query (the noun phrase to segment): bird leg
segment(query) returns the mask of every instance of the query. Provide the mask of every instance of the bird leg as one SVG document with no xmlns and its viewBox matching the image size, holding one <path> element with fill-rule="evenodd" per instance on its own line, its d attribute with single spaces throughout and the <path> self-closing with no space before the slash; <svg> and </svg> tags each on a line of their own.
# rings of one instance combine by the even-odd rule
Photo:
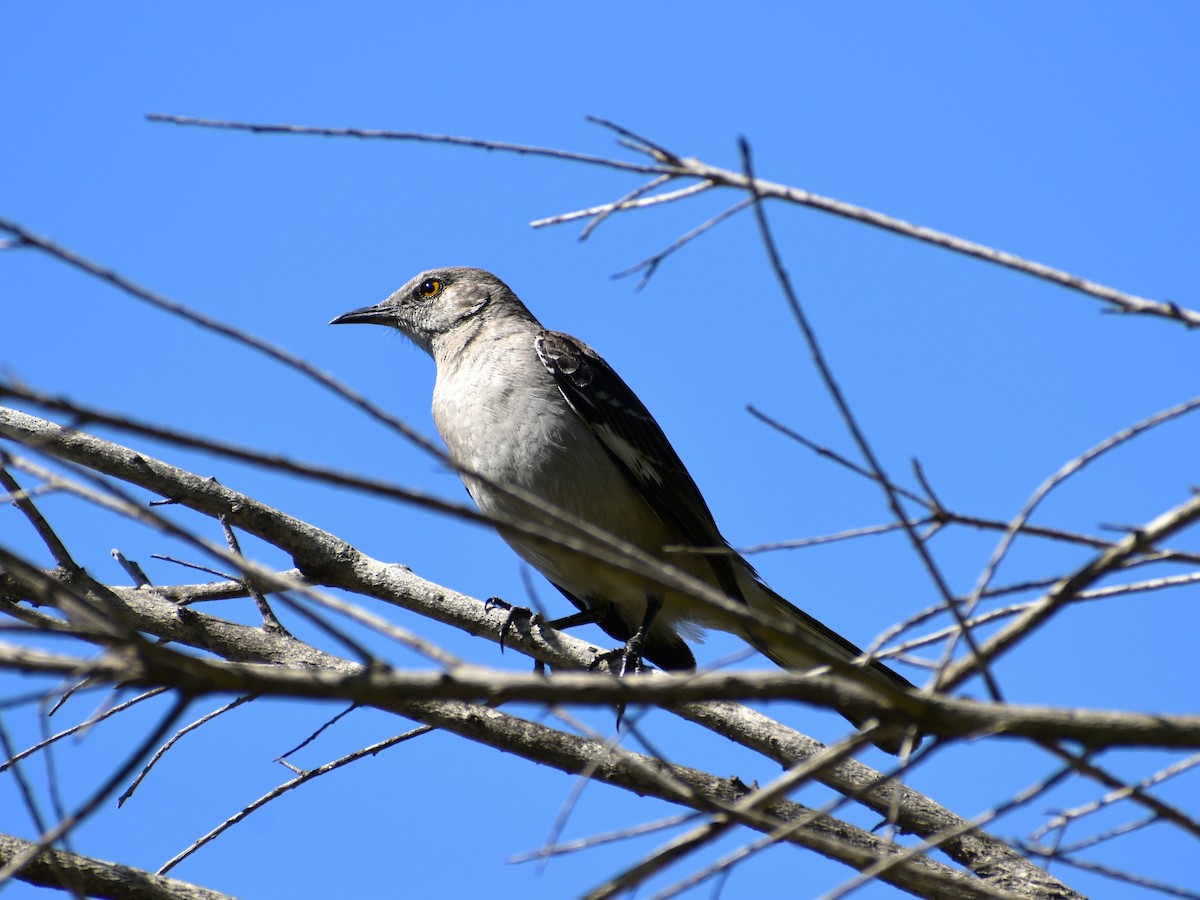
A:
<svg viewBox="0 0 1200 900">
<path fill-rule="evenodd" d="M 541 615 L 526 607 L 514 605 L 497 596 L 492 596 L 484 602 L 485 612 L 495 609 L 500 609 L 506 611 L 505 619 L 500 629 L 499 640 L 499 646 L 503 653 L 507 636 L 516 619 L 525 619 L 530 625 L 539 624 L 541 620 Z"/>
<path fill-rule="evenodd" d="M 527 607 L 514 605 L 497 596 L 492 596 L 485 601 L 485 612 L 495 608 L 505 610 L 507 614 L 500 628 L 499 643 L 500 651 L 504 652 L 507 636 L 513 627 L 515 619 L 525 619 L 529 626 L 539 626 L 542 622 L 542 616 L 540 612 L 536 612 Z M 545 664 L 543 660 L 534 658 L 533 671 L 537 674 L 545 674 Z"/>
<path fill-rule="evenodd" d="M 532 626 L 544 625 L 549 628 L 561 630 L 589 624 L 596 624 L 603 619 L 607 611 L 605 606 L 594 607 L 569 615 L 544 622 L 541 614 L 526 607 L 514 605 L 497 596 L 493 596 L 484 601 L 485 612 L 495 608 L 506 611 L 507 615 L 501 627 L 499 643 L 503 652 L 505 641 L 516 620 L 524 619 Z"/>
<path fill-rule="evenodd" d="M 494 608 L 503 610 L 507 613 L 500 630 L 499 640 L 500 652 L 504 652 L 506 639 L 516 620 L 525 619 L 530 626 L 540 626 L 544 624 L 548 627 L 560 630 L 586 624 L 595 624 L 602 620 L 606 612 L 605 607 L 596 607 L 545 622 L 541 614 L 526 607 L 514 605 L 494 595 L 485 601 L 485 612 Z M 540 660 L 535 660 L 534 666 L 535 672 L 544 672 L 545 664 Z"/>
<path fill-rule="evenodd" d="M 596 624 L 602 620 L 606 612 L 604 607 L 598 606 L 544 623 L 547 627 L 562 630 L 588 624 Z"/>
<path fill-rule="evenodd" d="M 635 673 L 643 670 L 642 649 L 647 635 L 663 605 L 662 597 L 647 594 L 645 613 L 638 627 L 622 646 L 596 655 L 588 670 L 593 670 L 605 661 L 620 678 L 631 671 Z M 517 619 L 526 619 L 531 625 L 542 626 L 561 630 L 582 625 L 602 623 L 612 610 L 608 603 L 600 603 L 570 615 L 544 622 L 541 615 L 527 608 L 511 604 L 498 597 L 491 597 L 485 603 L 485 609 L 489 610 L 493 608 L 505 610 L 507 615 L 500 632 L 500 644 L 502 651 L 508 633 Z M 619 658 L 620 666 L 615 665 Z"/>
<path fill-rule="evenodd" d="M 643 669 L 641 651 L 647 634 L 662 606 L 662 598 L 654 595 L 646 595 L 646 610 L 641 623 L 623 647 L 616 648 L 605 653 L 598 654 L 588 670 L 594 669 L 602 661 L 608 662 L 610 669 L 618 658 L 622 661 L 616 675 L 623 678 L 631 669 L 635 674 Z M 616 705 L 616 728 L 620 729 L 626 707 L 625 703 L 621 702 Z"/>
<path fill-rule="evenodd" d="M 643 669 L 641 653 L 646 636 L 655 619 L 662 607 L 662 598 L 655 595 L 647 595 L 645 613 L 641 623 L 623 646 L 598 655 L 589 668 L 593 670 L 600 661 L 608 662 L 610 666 L 619 658 L 621 662 L 616 674 L 621 678 L 631 669 L 635 674 Z"/>
</svg>

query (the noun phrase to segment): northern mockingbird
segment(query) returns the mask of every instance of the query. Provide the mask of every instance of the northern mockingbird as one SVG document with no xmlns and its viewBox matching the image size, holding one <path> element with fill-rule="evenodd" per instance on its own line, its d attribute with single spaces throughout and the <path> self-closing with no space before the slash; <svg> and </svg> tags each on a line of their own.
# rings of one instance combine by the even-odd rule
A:
<svg viewBox="0 0 1200 900">
<path fill-rule="evenodd" d="M 380 303 L 339 315 L 330 324 L 365 323 L 395 327 L 432 356 L 437 368 L 432 407 L 435 423 L 477 507 L 504 522 L 540 517 L 538 501 L 609 533 L 674 566 L 776 622 L 791 623 L 804 640 L 768 639 L 701 601 L 618 566 L 501 526 L 499 531 L 516 552 L 548 578 L 581 612 L 558 622 L 559 627 L 593 622 L 624 643 L 622 665 L 641 656 L 665 669 L 692 669 L 696 662 L 682 635 L 697 637 L 706 626 L 739 634 L 781 667 L 807 670 L 834 660 L 859 661 L 863 675 L 894 688 L 911 689 L 910 683 L 874 658 L 862 666 L 859 648 L 772 591 L 737 553 L 665 553 L 666 547 L 728 548 L 701 493 L 651 414 L 611 367 L 587 345 L 563 333 L 546 330 L 500 278 L 477 268 L 454 267 L 424 271 Z M 874 733 L 874 743 L 892 754 L 900 751 L 902 728 Z"/>
</svg>

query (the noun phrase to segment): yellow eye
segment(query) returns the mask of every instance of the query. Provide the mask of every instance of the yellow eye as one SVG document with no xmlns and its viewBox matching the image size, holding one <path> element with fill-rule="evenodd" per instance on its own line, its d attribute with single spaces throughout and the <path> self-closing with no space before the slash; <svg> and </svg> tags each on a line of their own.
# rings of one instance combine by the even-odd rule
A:
<svg viewBox="0 0 1200 900">
<path fill-rule="evenodd" d="M 417 291 L 421 297 L 426 299 L 434 297 L 442 291 L 444 284 L 441 279 L 431 278 L 422 282 Z"/>
</svg>

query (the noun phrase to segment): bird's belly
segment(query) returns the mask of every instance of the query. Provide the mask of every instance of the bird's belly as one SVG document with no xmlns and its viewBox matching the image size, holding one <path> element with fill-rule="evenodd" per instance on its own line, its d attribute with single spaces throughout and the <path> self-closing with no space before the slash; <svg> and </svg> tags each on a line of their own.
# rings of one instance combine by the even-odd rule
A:
<svg viewBox="0 0 1200 900">
<path fill-rule="evenodd" d="M 616 605 L 623 620 L 635 626 L 643 617 L 647 595 L 664 599 L 658 627 L 675 627 L 695 637 L 699 632 L 692 624 L 706 624 L 705 607 L 679 592 L 664 589 L 653 577 L 631 573 L 612 550 L 600 547 L 572 518 L 636 547 L 649 556 L 663 559 L 715 586 L 711 569 L 702 557 L 692 554 L 664 554 L 664 547 L 685 543 L 653 510 L 624 472 L 596 439 L 575 420 L 536 415 L 539 408 L 561 408 L 562 398 L 553 384 L 541 400 L 505 396 L 489 383 L 486 391 L 453 391 L 440 400 L 435 392 L 434 417 L 471 496 L 481 511 L 496 519 L 496 528 L 515 551 L 557 586 L 585 603 L 607 602 Z M 512 526 L 528 522 L 578 547 L 591 548 L 610 558 L 606 560 Z M 490 428 L 457 429 L 458 422 L 490 420 Z M 468 411 L 459 406 L 464 396 L 478 404 Z"/>
</svg>

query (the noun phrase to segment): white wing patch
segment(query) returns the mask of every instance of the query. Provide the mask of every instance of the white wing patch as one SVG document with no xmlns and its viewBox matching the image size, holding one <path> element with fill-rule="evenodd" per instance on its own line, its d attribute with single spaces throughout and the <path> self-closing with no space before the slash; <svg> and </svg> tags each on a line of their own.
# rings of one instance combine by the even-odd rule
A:
<svg viewBox="0 0 1200 900">
<path fill-rule="evenodd" d="M 660 471 L 654 460 L 646 456 L 606 424 L 593 424 L 592 427 L 596 435 L 607 448 L 641 481 L 661 485 L 663 481 Z"/>
</svg>

